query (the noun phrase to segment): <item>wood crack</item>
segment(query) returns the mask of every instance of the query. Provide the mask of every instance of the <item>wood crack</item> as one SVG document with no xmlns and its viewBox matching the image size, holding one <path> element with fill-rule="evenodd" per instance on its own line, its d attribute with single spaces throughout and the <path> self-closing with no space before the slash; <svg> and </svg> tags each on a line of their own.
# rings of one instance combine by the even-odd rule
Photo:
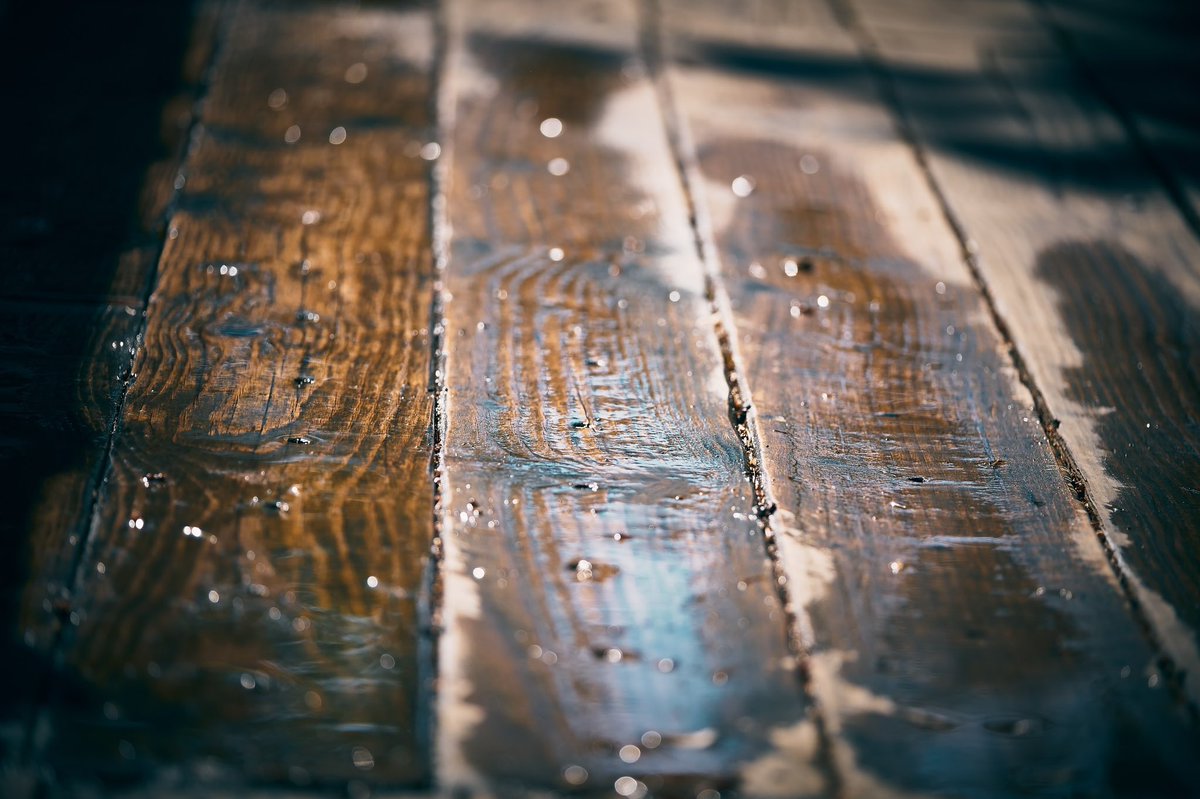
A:
<svg viewBox="0 0 1200 799">
<path fill-rule="evenodd" d="M 745 474 L 753 489 L 754 509 L 763 537 L 763 543 L 785 617 L 788 649 L 796 661 L 797 675 L 806 699 L 812 708 L 812 719 L 818 734 L 818 766 L 829 781 L 831 795 L 844 794 L 844 782 L 835 764 L 829 728 L 818 697 L 813 689 L 808 663 L 809 649 L 802 633 L 802 622 L 791 599 L 772 521 L 778 508 L 762 465 L 764 459 L 757 417 L 754 411 L 751 392 L 742 377 L 736 341 L 736 327 L 729 298 L 720 275 L 720 261 L 710 222 L 696 195 L 700 172 L 696 153 L 678 109 L 669 81 L 659 0 L 639 0 L 640 44 L 659 97 L 670 147 L 688 208 L 695 249 L 705 271 L 705 294 L 711 310 L 713 328 L 722 361 L 723 374 L 728 388 L 728 409 L 730 421 L 742 448 Z"/>
</svg>

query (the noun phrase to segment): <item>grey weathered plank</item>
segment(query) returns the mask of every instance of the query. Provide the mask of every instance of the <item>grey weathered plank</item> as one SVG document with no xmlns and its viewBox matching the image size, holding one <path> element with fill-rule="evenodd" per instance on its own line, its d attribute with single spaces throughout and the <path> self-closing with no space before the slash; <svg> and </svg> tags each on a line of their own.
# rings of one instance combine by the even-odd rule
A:
<svg viewBox="0 0 1200 799">
<path fill-rule="evenodd" d="M 1196 787 L 1195 732 L 1161 681 L 1154 649 L 1130 610 L 1086 516 L 1064 480 L 1026 389 L 913 152 L 896 131 L 888 108 L 855 44 L 821 3 L 758 3 L 751 11 L 723 3 L 665 3 L 660 21 L 667 41 L 667 80 L 678 105 L 685 159 L 693 159 L 693 180 L 702 219 L 713 239 L 739 340 L 742 380 L 753 401 L 762 443 L 765 475 L 780 509 L 773 518 L 790 593 L 809 652 L 812 687 L 829 734 L 842 790 L 853 797 L 907 792 L 960 795 L 1005 795 L 1033 791 L 1180 793 Z"/>
<path fill-rule="evenodd" d="M 729 420 L 721 357 L 704 293 L 704 280 L 654 89 L 638 51 L 635 7 L 621 0 L 565 10 L 550 2 L 473 2 L 450 2 L 448 218 L 453 234 L 446 277 L 447 422 L 444 525 L 445 632 L 440 647 L 440 773 L 446 787 L 483 785 L 499 791 L 564 788 L 649 790 L 675 796 L 738 785 L 749 762 L 771 750 L 772 727 L 803 722 L 807 709 L 744 469 L 743 452 Z M 815 735 L 794 765 L 822 785 Z"/>
<path fill-rule="evenodd" d="M 882 60 L 914 132 L 929 154 L 929 165 L 974 256 L 974 261 L 1040 395 L 1042 420 L 1055 440 L 1064 442 L 1069 469 L 1081 483 L 1122 578 L 1194 706 L 1200 698 L 1196 677 L 1200 666 L 1200 504 L 1195 493 L 1198 453 L 1195 309 L 1200 302 L 1200 244 L 1127 132 L 1026 4 L 1011 2 L 957 8 L 954 47 L 930 48 L 945 37 L 928 21 L 949 16 L 950 5 L 931 1 L 918 9 L 856 1 L 857 32 Z M 1004 9 L 1014 22 L 998 30 L 979 9 Z"/>
</svg>

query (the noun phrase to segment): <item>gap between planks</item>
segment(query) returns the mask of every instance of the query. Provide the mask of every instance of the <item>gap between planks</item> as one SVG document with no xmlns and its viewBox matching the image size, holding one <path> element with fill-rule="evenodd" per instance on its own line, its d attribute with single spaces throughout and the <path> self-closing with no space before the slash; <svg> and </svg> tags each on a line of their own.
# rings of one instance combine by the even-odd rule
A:
<svg viewBox="0 0 1200 799">
<path fill-rule="evenodd" d="M 701 177 L 695 145 L 681 116 L 670 82 L 660 0 L 639 0 L 639 21 L 641 25 L 641 47 L 654 81 L 679 179 L 687 203 L 697 256 L 704 267 L 706 294 L 712 312 L 714 331 L 723 361 L 723 372 L 728 388 L 728 408 L 730 421 L 743 449 L 746 475 L 752 485 L 756 512 L 762 531 L 764 549 L 769 560 L 786 621 L 789 648 L 797 663 L 797 677 L 812 708 L 812 717 L 818 733 L 818 765 L 830 780 L 829 793 L 839 796 L 844 783 L 835 764 L 828 727 L 819 698 L 813 689 L 807 663 L 814 637 L 803 608 L 798 608 L 791 597 L 772 522 L 778 508 L 771 489 L 770 479 L 763 467 L 764 457 L 759 420 L 753 401 L 753 394 L 745 378 L 731 303 L 721 275 L 719 257 L 712 224 L 705 205 L 697 200 L 696 188 Z"/>
</svg>

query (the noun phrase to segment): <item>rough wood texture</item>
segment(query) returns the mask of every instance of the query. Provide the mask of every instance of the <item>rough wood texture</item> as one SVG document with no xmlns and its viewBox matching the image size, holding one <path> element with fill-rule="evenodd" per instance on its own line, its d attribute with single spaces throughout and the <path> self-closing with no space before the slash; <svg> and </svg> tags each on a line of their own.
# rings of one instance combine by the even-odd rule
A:
<svg viewBox="0 0 1200 799">
<path fill-rule="evenodd" d="M 75 595 L 57 614 L 73 623 L 60 655 L 63 672 L 51 725 L 50 764 L 66 780 L 95 772 L 109 779 L 341 781 L 417 784 L 428 777 L 427 648 L 420 644 L 417 606 L 432 533 L 432 486 L 429 474 L 428 314 L 432 288 L 428 225 L 429 165 L 419 154 L 430 133 L 431 14 L 422 9 L 364 11 L 334 6 L 289 6 L 247 1 L 234 12 L 184 174 L 187 184 L 172 220 L 104 489 L 77 572 L 65 567 L 58 577 Z M 54 621 L 49 615 L 25 619 L 39 643 L 52 641 Z"/>
<path fill-rule="evenodd" d="M 918 140 L 929 152 L 929 165 L 1030 375 L 1041 394 L 1041 415 L 1052 436 L 1064 442 L 1127 585 L 1195 708 L 1200 699 L 1200 508 L 1195 490 L 1200 475 L 1195 310 L 1200 303 L 1200 245 L 1121 126 L 1025 4 L 1008 2 L 967 7 L 932 0 L 911 6 L 854 0 L 854 27 L 863 43 L 877 53 Z M 953 47 L 940 46 L 947 32 L 934 26 L 939 19 L 955 19 Z"/>
<path fill-rule="evenodd" d="M 105 39 L 95 34 L 108 18 L 109 9 L 57 2 L 21 6 L 6 18 L 0 36 L 0 91 L 9 123 L 0 128 L 0 261 L 5 264 L 5 279 L 0 287 L 0 431 L 0 506 L 0 648 L 6 676 L 0 685 L 0 771 L 13 769 L 35 704 L 42 698 L 48 668 L 22 640 L 18 619 L 21 601 L 38 606 L 54 601 L 45 584 L 49 566 L 78 534 L 117 406 L 121 377 L 131 363 L 129 348 L 113 343 L 131 340 L 139 324 L 146 280 L 160 244 L 198 83 L 212 36 L 203 19 L 192 19 L 187 1 L 131 3 L 134 19 Z M 195 26 L 192 48 L 185 53 L 184 41 L 189 23 Z"/>
<path fill-rule="evenodd" d="M 565 19 L 551 2 L 463 2 L 450 3 L 450 56 L 446 80 L 454 107 L 448 206 L 453 235 L 446 318 L 448 394 L 445 494 L 445 630 L 440 653 L 440 772 L 446 784 L 608 790 L 642 780 L 657 795 L 687 795 L 737 784 L 747 761 L 770 750 L 772 727 L 804 722 L 807 710 L 744 470 L 744 456 L 729 420 L 722 365 L 682 193 L 664 132 L 655 90 L 636 51 L 636 18 L 631 2 L 603 2 Z M 793 759 L 818 788 L 823 780 L 811 722 Z"/>
<path fill-rule="evenodd" d="M 743 380 L 753 394 L 767 474 L 780 510 L 772 520 L 810 657 L 813 689 L 831 739 L 840 783 L 850 797 L 912 792 L 958 795 L 1041 793 L 1183 795 L 1200 780 L 1191 755 L 1200 742 L 1160 681 L 1153 650 L 1128 609 L 1090 524 L 1069 489 L 991 317 L 911 150 L 895 132 L 890 115 L 853 43 L 818 4 L 761 3 L 731 25 L 729 4 L 675 3 L 663 7 L 669 81 L 684 127 L 685 157 L 693 156 L 701 217 L 710 221 L 739 336 Z M 804 783 L 789 784 L 783 768 L 774 773 L 781 795 L 801 795 Z"/>
</svg>

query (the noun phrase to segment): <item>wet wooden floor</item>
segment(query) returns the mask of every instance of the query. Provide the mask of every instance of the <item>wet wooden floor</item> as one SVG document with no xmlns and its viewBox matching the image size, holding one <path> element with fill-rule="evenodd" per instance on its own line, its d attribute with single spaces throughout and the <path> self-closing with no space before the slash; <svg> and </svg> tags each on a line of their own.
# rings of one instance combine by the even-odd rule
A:
<svg viewBox="0 0 1200 799">
<path fill-rule="evenodd" d="M 1167 0 L 754 0 L 457 0 L 425 1 L 139 0 L 122 4 L 0 3 L 1 125 L 0 460 L 3 464 L 0 791 L 4 796 L 429 796 L 822 797 L 1192 796 L 1200 793 L 1200 123 L 1194 99 L 1200 16 Z"/>
</svg>

